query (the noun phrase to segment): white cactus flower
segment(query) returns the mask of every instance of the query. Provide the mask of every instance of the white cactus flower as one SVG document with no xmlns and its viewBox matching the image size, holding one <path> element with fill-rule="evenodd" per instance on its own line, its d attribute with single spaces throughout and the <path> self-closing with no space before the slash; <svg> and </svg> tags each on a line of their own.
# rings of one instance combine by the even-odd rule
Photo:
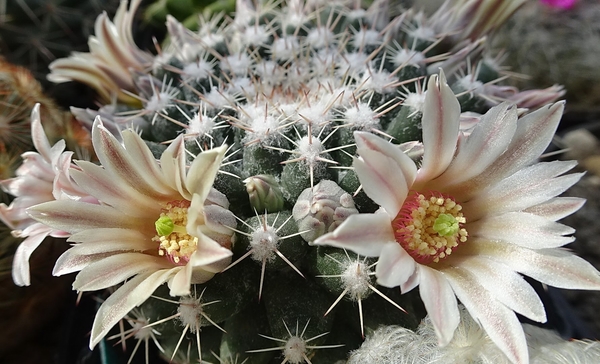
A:
<svg viewBox="0 0 600 364">
<path fill-rule="evenodd" d="M 555 221 L 580 209 L 584 201 L 580 199 L 556 197 L 579 180 L 582 173 L 562 175 L 576 165 L 573 161 L 536 162 L 554 134 L 563 110 L 563 103 L 555 103 L 518 119 L 516 109 L 506 103 L 490 109 L 467 137 L 459 133 L 460 107 L 443 74 L 430 77 L 422 118 L 424 152 L 420 168 L 398 148 L 380 137 L 364 132 L 355 132 L 358 155 L 353 165 L 366 193 L 382 208 L 377 213 L 351 215 L 334 231 L 313 241 L 315 245 L 328 245 L 351 250 L 361 255 L 379 258 L 376 273 L 379 284 L 388 287 L 400 286 L 403 293 L 419 286 L 420 294 L 442 346 L 450 342 L 459 323 L 458 298 L 507 357 L 514 363 L 528 363 L 526 339 L 515 312 L 538 322 L 547 321 L 543 304 L 533 289 L 518 273 L 529 276 L 548 285 L 572 289 L 600 289 L 600 273 L 588 263 L 560 247 L 573 241 L 573 229 Z"/>
<path fill-rule="evenodd" d="M 145 301 L 159 285 L 167 282 L 172 296 L 189 295 L 191 284 L 206 282 L 230 263 L 232 227 L 236 227 L 235 216 L 229 211 L 226 197 L 211 187 L 226 150 L 224 146 L 200 153 L 188 169 L 182 134 L 163 152 L 159 165 L 145 143 L 135 132 L 128 130 L 122 133 L 124 146 L 103 126 L 98 118 L 93 127 L 93 144 L 101 166 L 86 161 L 77 161 L 80 171 L 72 171 L 73 180 L 84 190 L 99 200 L 99 204 L 68 200 L 52 201 L 29 208 L 26 213 L 47 226 L 70 233 L 69 242 L 77 243 L 58 259 L 54 269 L 54 276 L 79 271 L 72 288 L 81 291 L 96 291 L 127 281 L 108 298 L 99 309 L 91 332 L 90 347 L 95 346 L 117 322 L 132 309 Z"/>
</svg>

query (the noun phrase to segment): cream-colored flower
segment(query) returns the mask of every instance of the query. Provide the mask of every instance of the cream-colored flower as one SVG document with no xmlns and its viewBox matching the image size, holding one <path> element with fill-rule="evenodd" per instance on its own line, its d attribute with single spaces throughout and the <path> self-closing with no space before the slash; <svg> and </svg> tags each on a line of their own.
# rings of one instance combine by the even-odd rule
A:
<svg viewBox="0 0 600 364">
<path fill-rule="evenodd" d="M 81 171 L 72 171 L 72 177 L 77 184 L 101 203 L 97 204 L 66 200 L 46 202 L 26 210 L 31 217 L 53 228 L 70 232 L 69 242 L 77 243 L 57 260 L 53 273 L 57 276 L 79 271 L 72 287 L 79 291 L 96 291 L 127 281 L 104 302 L 97 312 L 91 335 L 90 348 L 98 343 L 114 325 L 132 309 L 145 301 L 159 285 L 168 282 L 171 295 L 178 296 L 190 294 L 190 284 L 206 282 L 231 262 L 231 239 L 236 222 L 233 214 L 229 211 L 227 198 L 211 187 L 226 150 L 224 146 L 200 153 L 187 169 L 183 135 L 178 137 L 163 153 L 158 164 L 140 136 L 130 130 L 122 132 L 123 145 L 103 126 L 98 118 L 93 127 L 92 134 L 93 146 L 102 166 L 84 161 L 76 162 Z"/>
<path fill-rule="evenodd" d="M 75 184 L 70 177 L 70 169 L 76 167 L 71 161 L 73 152 L 65 151 L 65 143 L 63 139 L 51 147 L 41 123 L 40 114 L 40 105 L 36 104 L 32 111 L 31 120 L 31 129 L 32 139 L 37 152 L 29 151 L 22 154 L 23 162 L 16 172 L 16 177 L 0 181 L 0 187 L 8 193 L 16 197 L 9 206 L 0 202 L 0 220 L 12 230 L 12 235 L 24 239 L 17 249 L 14 256 L 12 272 L 13 281 L 20 286 L 30 286 L 30 277 L 29 260 L 31 255 L 47 236 L 62 238 L 69 237 L 68 233 L 59 229 L 54 229 L 36 221 L 26 214 L 26 209 L 43 202 L 64 199 L 70 199 L 74 200 L 85 199 L 89 202 L 95 201 Z"/>
<path fill-rule="evenodd" d="M 132 71 L 141 71 L 150 66 L 153 58 L 151 54 L 140 50 L 135 44 L 132 33 L 132 24 L 135 12 L 142 0 L 132 0 L 128 9 L 126 0 L 122 0 L 115 15 L 114 22 L 110 21 L 106 13 L 101 14 L 95 21 L 95 36 L 90 36 L 88 43 L 90 53 L 74 52 L 67 58 L 61 58 L 51 63 L 49 67 L 51 72 L 47 77 L 50 81 L 57 83 L 76 81 L 84 83 L 96 90 L 104 101 L 111 102 L 115 96 L 123 103 L 139 104 L 138 100 L 122 90 L 133 92 L 136 90 L 132 76 Z"/>
<path fill-rule="evenodd" d="M 460 107 L 442 74 L 429 80 L 422 121 L 424 153 L 419 167 L 396 146 L 372 134 L 361 132 L 354 133 L 360 158 L 354 159 L 354 166 L 365 191 L 382 209 L 376 213 L 352 215 L 333 232 L 314 241 L 315 245 L 328 245 L 348 249 L 362 255 L 379 257 L 376 272 L 379 284 L 388 287 L 400 286 L 403 293 L 417 286 L 441 345 L 449 343 L 459 322 L 457 297 L 486 331 L 493 341 L 513 363 L 528 363 L 526 340 L 515 312 L 539 322 L 547 320 L 543 305 L 533 289 L 518 272 L 555 287 L 575 289 L 600 289 L 600 273 L 588 263 L 560 247 L 573 241 L 573 229 L 555 221 L 580 209 L 584 201 L 576 198 L 555 197 L 580 179 L 581 174 L 562 175 L 576 165 L 571 161 L 536 162 L 556 130 L 563 108 L 563 103 L 552 104 L 518 119 L 516 109 L 505 103 L 490 109 L 467 137 L 459 133 Z"/>
</svg>

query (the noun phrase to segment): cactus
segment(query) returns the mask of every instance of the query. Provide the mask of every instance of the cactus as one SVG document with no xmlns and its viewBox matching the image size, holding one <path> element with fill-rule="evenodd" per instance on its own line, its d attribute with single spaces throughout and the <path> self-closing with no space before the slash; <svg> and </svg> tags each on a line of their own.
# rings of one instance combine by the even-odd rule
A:
<svg viewBox="0 0 600 364">
<path fill-rule="evenodd" d="M 600 4 L 592 0 L 583 0 L 574 2 L 562 2 L 542 1 L 528 2 L 496 35 L 492 43 L 494 48 L 506 50 L 510 57 L 506 57 L 506 65 L 515 71 L 527 76 L 511 80 L 517 87 L 530 88 L 546 87 L 554 83 L 564 85 L 570 110 L 584 112 L 596 113 L 599 100 L 598 86 L 600 79 L 596 64 L 600 51 L 599 34 Z"/>
<path fill-rule="evenodd" d="M 9 1 L 4 4 L 0 16 L 0 52 L 11 62 L 28 68 L 39 81 L 45 81 L 48 64 L 56 59 L 67 56 L 71 51 L 85 49 L 88 37 L 91 33 L 96 16 L 103 11 L 114 12 L 119 1 L 111 0 L 106 2 L 66 0 L 38 1 L 26 0 L 22 1 Z"/>
<path fill-rule="evenodd" d="M 374 260 L 339 249 L 311 246 L 312 241 L 333 230 L 354 214 L 376 211 L 377 206 L 363 191 L 352 165 L 356 157 L 355 132 L 367 132 L 383 136 L 418 161 L 427 78 L 441 71 L 460 98 L 464 134 L 469 134 L 468 121 L 481 118 L 480 113 L 520 93 L 499 88 L 504 75 L 483 37 L 523 2 L 511 0 L 497 19 L 484 16 L 494 10 L 493 1 L 448 2 L 432 17 L 408 9 L 395 16 L 387 0 L 376 0 L 367 10 L 343 1 L 322 2 L 254 3 L 238 0 L 235 18 L 202 18 L 196 31 L 189 30 L 172 17 L 166 17 L 170 41 L 146 66 L 135 69 L 123 63 L 118 72 L 127 71 L 127 81 L 109 72 L 113 58 L 92 57 L 96 61 L 75 78 L 97 86 L 104 94 L 100 110 L 73 110 L 85 126 L 98 114 L 101 118 L 94 125 L 96 133 L 113 133 L 115 137 L 96 137 L 105 141 L 123 140 L 129 151 L 134 136 L 122 130 L 134 127 L 164 169 L 173 150 L 185 146 L 188 165 L 212 148 L 229 145 L 221 167 L 203 209 L 215 207 L 235 213 L 238 225 L 207 223 L 201 228 L 231 235 L 232 262 L 211 279 L 191 286 L 190 296 L 171 297 L 164 284 L 126 318 L 136 339 L 156 343 L 165 359 L 180 363 L 202 360 L 209 362 L 268 363 L 275 357 L 291 363 L 330 363 L 346 360 L 349 352 L 359 347 L 364 337 L 383 325 L 401 325 L 414 330 L 425 312 L 414 292 L 401 295 L 398 290 L 381 287 L 374 281 Z M 169 218 L 156 220 L 155 229 L 162 242 L 159 255 L 170 255 L 168 238 L 179 227 Z M 61 62 L 49 78 L 64 81 L 78 54 Z M 125 91 L 104 87 L 120 81 L 130 87 Z M 132 16 L 122 5 L 120 21 L 131 21 Z M 123 24 L 117 24 L 111 36 L 118 37 Z M 477 9 L 478 19 L 468 18 L 474 5 Z M 111 49 L 111 57 L 129 49 Z M 543 101 L 551 101 L 561 95 L 558 91 Z M 99 335 L 92 330 L 93 343 L 107 333 Z M 87 172 L 96 170 L 84 163 Z M 455 230 L 445 225 L 439 230 Z M 103 53 L 98 46 L 92 52 Z M 128 289 L 136 277 L 126 283 Z M 542 105 L 530 103 L 532 109 Z"/>
</svg>

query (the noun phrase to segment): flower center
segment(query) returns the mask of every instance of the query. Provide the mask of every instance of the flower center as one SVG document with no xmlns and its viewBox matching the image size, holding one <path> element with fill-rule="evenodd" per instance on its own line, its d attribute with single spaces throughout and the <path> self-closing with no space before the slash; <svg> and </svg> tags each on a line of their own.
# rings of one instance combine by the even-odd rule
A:
<svg viewBox="0 0 600 364">
<path fill-rule="evenodd" d="M 160 216 L 155 223 L 157 235 L 152 240 L 159 242 L 158 253 L 161 256 L 167 256 L 174 264 L 186 264 L 191 256 L 197 249 L 198 238 L 188 234 L 186 229 L 187 219 L 187 212 L 191 202 L 184 200 L 179 200 L 167 203 L 161 211 Z"/>
<path fill-rule="evenodd" d="M 463 207 L 452 198 L 439 193 L 429 192 L 423 194 L 411 191 L 397 216 L 392 223 L 396 240 L 418 263 L 423 264 L 436 263 L 450 255 L 459 244 L 466 242 L 468 234 L 464 226 L 466 220 L 461 211 Z"/>
</svg>

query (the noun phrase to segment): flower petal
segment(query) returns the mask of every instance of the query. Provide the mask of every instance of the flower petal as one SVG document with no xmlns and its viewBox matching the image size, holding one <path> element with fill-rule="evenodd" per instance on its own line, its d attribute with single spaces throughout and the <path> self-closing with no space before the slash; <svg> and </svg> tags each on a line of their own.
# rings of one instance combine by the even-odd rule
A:
<svg viewBox="0 0 600 364">
<path fill-rule="evenodd" d="M 405 183 L 405 178 L 400 170 L 395 168 L 392 160 L 380 153 L 368 150 L 364 150 L 360 152 L 362 158 L 367 158 L 366 160 L 358 159 L 354 159 L 353 166 L 365 192 L 371 199 L 386 210 L 390 217 L 395 217 L 400 210 L 409 190 L 409 186 Z"/>
<path fill-rule="evenodd" d="M 460 321 L 460 316 L 455 295 L 445 275 L 436 270 L 420 264 L 418 267 L 420 279 L 419 289 L 421 298 L 424 304 L 435 330 L 439 346 L 445 346 L 450 342 Z"/>
<path fill-rule="evenodd" d="M 12 270 L 12 277 L 15 284 L 19 286 L 30 286 L 30 269 L 29 260 L 32 254 L 49 234 L 52 230 L 50 228 L 42 224 L 34 224 L 39 227 L 35 232 L 32 231 L 30 235 L 19 245 L 13 257 Z"/>
<path fill-rule="evenodd" d="M 573 241 L 575 237 L 563 235 L 573 234 L 575 230 L 570 227 L 533 214 L 521 212 L 511 212 L 496 216 L 489 216 L 472 223 L 467 223 L 466 227 L 470 236 L 484 238 L 490 240 L 499 240 L 505 242 L 512 243 L 523 247 L 535 249 L 560 247 Z"/>
<path fill-rule="evenodd" d="M 351 215 L 339 226 L 331 233 L 326 234 L 313 241 L 311 245 L 326 245 L 350 250 L 360 255 L 371 257 L 380 256 L 382 250 L 385 245 L 389 243 L 397 244 L 394 239 L 391 223 L 388 215 L 381 213 L 375 213 L 373 214 L 355 214 Z"/>
<path fill-rule="evenodd" d="M 151 249 L 158 249 L 158 244 L 152 241 L 150 236 L 144 235 L 141 231 L 128 229 L 116 228 L 98 228 L 85 230 L 71 235 L 67 240 L 69 242 L 76 242 L 82 244 L 76 244 L 73 248 L 81 249 L 82 253 L 92 254 L 103 253 L 111 251 L 141 251 Z"/>
<path fill-rule="evenodd" d="M 459 266 L 469 272 L 474 276 L 484 289 L 490 292 L 493 297 L 514 311 L 536 322 L 546 322 L 546 316 L 543 304 L 535 291 L 521 276 L 505 265 L 489 259 L 478 257 L 473 257 L 461 260 Z"/>
<path fill-rule="evenodd" d="M 590 290 L 600 290 L 600 273 L 588 262 L 564 249 L 547 249 L 533 250 L 506 243 L 488 241 L 475 238 L 460 249 L 456 250 L 453 254 L 462 254 L 478 256 L 486 256 L 491 259 L 505 264 L 515 271 L 521 273 L 541 282 L 558 288 Z"/>
<path fill-rule="evenodd" d="M 219 234 L 232 235 L 234 229 L 237 225 L 237 221 L 234 214 L 229 210 L 217 205 L 206 205 L 203 209 L 204 220 L 204 224 L 211 230 Z M 188 219 L 189 219 L 191 214 L 189 212 Z M 197 195 L 194 195 L 194 199 Z"/>
<path fill-rule="evenodd" d="M 572 197 L 556 197 L 544 203 L 525 209 L 524 212 L 526 212 L 541 216 L 551 220 L 556 221 L 568 216 L 577 211 L 584 205 L 586 200 L 582 198 Z"/>
<path fill-rule="evenodd" d="M 139 228 L 140 224 L 144 224 L 144 221 L 118 213 L 114 208 L 107 206 L 68 200 L 60 200 L 43 203 L 27 209 L 27 213 L 33 218 L 55 229 L 74 233 L 88 229 L 100 228 L 108 226 L 117 228 L 132 229 Z"/>
<path fill-rule="evenodd" d="M 406 282 L 399 286 L 402 294 L 406 293 L 410 291 L 419 285 L 420 282 L 419 269 L 415 269 L 415 270 L 411 276 L 410 276 Z"/>
<path fill-rule="evenodd" d="M 164 258 L 145 254 L 135 253 L 119 253 L 89 264 L 78 273 L 73 284 L 73 289 L 80 291 L 94 291 L 110 287 L 122 282 L 131 277 L 137 274 L 165 269 L 172 267 L 168 260 Z"/>
<path fill-rule="evenodd" d="M 500 156 L 482 173 L 470 179 L 452 186 L 446 186 L 445 192 L 455 196 L 460 196 L 462 201 L 467 201 L 482 190 L 511 175 L 525 166 L 531 164 L 541 155 L 552 139 L 554 135 L 564 108 L 564 102 L 559 102 L 535 111 L 520 119 L 517 123 L 517 128 L 513 137 L 505 152 Z"/>
<path fill-rule="evenodd" d="M 181 269 L 175 274 L 173 278 L 168 281 L 168 286 L 170 290 L 169 294 L 172 296 L 182 296 L 189 295 L 191 291 L 191 280 L 193 267 L 190 261 L 186 266 L 181 267 Z"/>
<path fill-rule="evenodd" d="M 582 177 L 584 173 L 578 173 L 557 177 L 577 165 L 575 161 L 554 161 L 552 162 L 540 163 L 524 168 L 490 188 L 485 190 L 473 200 L 463 204 L 465 214 L 473 221 L 487 215 L 495 215 L 512 211 L 520 211 L 532 206 L 542 203 L 564 192 Z"/>
<path fill-rule="evenodd" d="M 186 200 L 191 200 L 192 196 L 185 188 L 185 183 L 184 183 L 186 167 L 185 160 L 185 148 L 183 142 L 183 136 L 178 136 L 161 155 L 160 161 L 161 169 L 164 177 L 168 184 L 178 191 Z"/>
<path fill-rule="evenodd" d="M 413 161 L 396 146 L 377 136 L 363 132 L 355 132 L 354 134 L 357 144 L 357 151 L 362 159 L 355 159 L 353 165 L 366 194 L 382 207 L 393 217 L 397 215 L 416 176 L 416 167 Z"/>
<path fill-rule="evenodd" d="M 166 182 L 157 162 L 152 153 L 141 137 L 136 133 L 130 130 L 126 130 L 121 133 L 126 150 L 131 157 L 137 164 L 137 171 L 140 175 L 142 179 L 151 183 L 153 189 L 161 194 L 172 194 L 173 190 Z"/>
<path fill-rule="evenodd" d="M 440 69 L 440 76 L 432 75 L 429 80 L 423 108 L 422 124 L 424 153 L 420 170 L 418 171 L 417 182 L 424 182 L 437 177 L 444 172 L 454 157 L 458 137 L 460 116 L 460 105 L 455 95 L 447 84 L 444 73 Z"/>
<path fill-rule="evenodd" d="M 202 234 L 203 235 L 198 236 L 198 242 L 197 249 L 191 257 L 189 264 L 195 267 L 199 267 L 211 264 L 231 257 L 232 253 L 230 249 L 225 248 L 215 241 L 209 238 Z"/>
<path fill-rule="evenodd" d="M 432 182 L 437 186 L 442 186 L 450 183 L 456 184 L 474 177 L 480 174 L 494 162 L 498 156 L 505 152 L 514 134 L 517 127 L 517 115 L 516 108 L 512 107 L 509 103 L 504 103 L 490 109 L 481 119 L 474 128 L 472 132 L 464 141 L 458 150 L 456 155 L 444 173 Z"/>
<path fill-rule="evenodd" d="M 201 153 L 195 158 L 187 173 L 185 184 L 187 191 L 192 195 L 197 194 L 201 196 L 202 201 L 204 201 L 213 185 L 214 180 L 223 160 L 227 147 L 223 144 L 221 147 L 208 150 Z"/>
<path fill-rule="evenodd" d="M 167 196 L 172 195 L 171 190 L 168 189 L 163 179 L 154 179 L 152 174 L 147 173 L 145 165 L 151 163 L 156 163 L 153 156 L 151 160 L 140 161 L 136 160 L 102 124 L 99 117 L 97 117 L 92 128 L 92 139 L 95 151 L 101 164 L 115 179 L 114 183 L 120 184 L 124 186 L 128 186 L 146 196 L 156 199 L 163 199 Z M 151 158 L 151 153 L 147 153 L 140 155 L 146 158 Z M 126 131 L 122 133 L 124 138 L 129 132 Z"/>
<path fill-rule="evenodd" d="M 411 186 L 416 177 L 417 172 L 417 168 L 413 160 L 404 153 L 400 148 L 400 146 L 391 143 L 374 134 L 360 131 L 355 131 L 354 136 L 357 146 L 358 154 L 360 155 L 361 151 L 372 150 L 380 153 L 393 160 L 395 165 L 393 166 L 400 170 L 405 178 L 407 186 Z M 365 159 L 363 155 L 363 160 Z"/>
<path fill-rule="evenodd" d="M 39 154 L 43 157 L 46 162 L 51 163 L 52 159 L 51 147 L 43 128 L 41 121 L 40 110 L 40 104 L 36 103 L 31 113 L 31 134 L 33 143 L 35 147 Z M 64 141 L 62 141 L 62 149 L 57 153 L 60 154 L 65 146 Z"/>
<path fill-rule="evenodd" d="M 76 183 L 85 191 L 96 198 L 103 203 L 109 205 L 122 212 L 131 216 L 142 217 L 159 213 L 160 209 L 160 201 L 153 198 L 149 198 L 115 178 L 101 167 L 90 162 L 84 161 L 78 161 L 77 164 L 82 171 L 72 170 L 71 174 Z"/>
<path fill-rule="evenodd" d="M 131 310 L 142 303 L 162 284 L 178 271 L 182 267 L 176 267 L 169 270 L 161 270 L 151 273 L 139 274 L 127 282 L 108 297 L 100 307 L 96 314 L 91 333 L 89 348 L 93 349 L 95 345 L 99 343 L 112 327 L 116 324 Z"/>
<path fill-rule="evenodd" d="M 376 275 L 378 284 L 388 288 L 399 286 L 405 283 L 414 273 L 416 268 L 416 264 L 413 258 L 398 244 L 391 243 L 389 244 L 385 244 L 381 250 L 380 256 L 376 268 Z"/>
<path fill-rule="evenodd" d="M 491 339 L 513 363 L 528 363 L 528 350 L 525 336 L 521 325 L 513 311 L 495 299 L 488 290 L 482 289 L 475 276 L 466 270 L 454 267 L 443 271 L 456 295 L 469 312 L 475 321 L 479 322 Z"/>
<path fill-rule="evenodd" d="M 149 238 L 134 230 L 105 228 L 87 230 L 74 234 L 69 237 L 68 241 L 81 241 L 84 243 L 75 244 L 58 258 L 53 269 L 53 275 L 60 276 L 81 270 L 89 264 L 103 259 L 106 257 L 128 251 L 142 251 L 154 248 L 157 249 L 156 244 L 152 244 Z"/>
</svg>

